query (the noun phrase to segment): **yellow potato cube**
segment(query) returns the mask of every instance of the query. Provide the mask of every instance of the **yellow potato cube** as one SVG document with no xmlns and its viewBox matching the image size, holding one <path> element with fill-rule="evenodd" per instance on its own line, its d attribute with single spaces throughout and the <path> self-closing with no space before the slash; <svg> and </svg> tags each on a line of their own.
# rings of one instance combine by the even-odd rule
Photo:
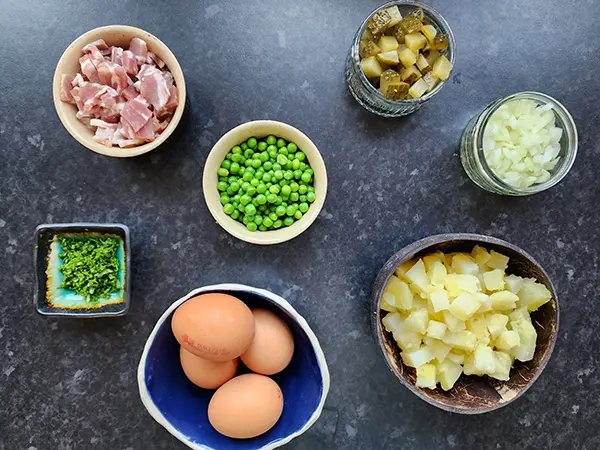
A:
<svg viewBox="0 0 600 450">
<path fill-rule="evenodd" d="M 381 309 L 386 310 L 384 311 L 392 312 L 397 311 L 396 307 L 395 306 L 395 297 L 391 294 L 387 293 L 384 293 L 382 297 L 381 305 Z"/>
<path fill-rule="evenodd" d="M 407 283 L 404 282 L 394 275 L 392 275 L 385 288 L 385 292 L 393 295 L 395 300 L 394 303 L 395 307 L 401 310 L 410 310 L 413 306 L 413 295 Z"/>
<path fill-rule="evenodd" d="M 445 279 L 445 288 L 447 291 L 449 296 L 453 298 L 459 295 L 464 292 L 475 293 L 479 290 L 480 286 L 480 282 L 478 278 L 473 275 L 459 274 L 448 274 Z"/>
<path fill-rule="evenodd" d="M 509 316 L 511 323 L 525 321 L 531 323 L 531 318 L 529 312 L 528 313 L 527 307 L 522 307 L 512 311 L 509 315 Z"/>
<path fill-rule="evenodd" d="M 407 366 L 417 368 L 429 362 L 434 359 L 434 356 L 430 350 L 430 349 L 425 346 L 423 346 L 417 350 L 409 352 L 405 351 L 402 352 L 401 355 L 403 361 Z"/>
<path fill-rule="evenodd" d="M 424 388 L 435 389 L 437 384 L 436 370 L 436 366 L 433 364 L 425 364 L 417 368 L 417 375 L 416 386 Z"/>
<path fill-rule="evenodd" d="M 487 266 L 493 269 L 499 269 L 504 271 L 508 267 L 509 258 L 493 250 L 490 253 L 490 257 L 486 263 Z"/>
<path fill-rule="evenodd" d="M 443 390 L 447 391 L 451 389 L 459 378 L 463 371 L 460 365 L 450 360 L 447 359 L 443 362 L 437 364 L 436 369 L 437 378 L 439 381 Z"/>
<path fill-rule="evenodd" d="M 428 324 L 426 333 L 428 337 L 437 339 L 442 340 L 446 332 L 447 326 L 445 323 L 439 322 L 434 320 L 430 320 Z"/>
<path fill-rule="evenodd" d="M 383 63 L 389 65 L 395 65 L 399 63 L 398 55 L 396 51 L 392 49 L 392 51 L 381 53 L 377 55 L 377 59 Z"/>
<path fill-rule="evenodd" d="M 509 379 L 510 370 L 512 366 L 512 360 L 511 356 L 504 352 L 494 351 L 494 356 L 496 361 L 496 365 L 494 373 L 488 374 L 493 378 L 500 380 L 505 381 Z"/>
<path fill-rule="evenodd" d="M 529 311 L 536 311 L 538 308 L 551 300 L 552 296 L 551 292 L 547 289 L 545 285 L 538 283 L 533 279 L 528 278 L 523 280 L 523 284 L 517 295 L 518 295 L 520 306 L 526 306 Z"/>
<path fill-rule="evenodd" d="M 457 364 L 463 364 L 465 357 L 464 353 L 459 353 L 458 349 L 457 351 L 452 350 L 452 351 L 448 353 L 446 359 L 451 361 Z"/>
<path fill-rule="evenodd" d="M 487 328 L 489 332 L 493 339 L 497 338 L 506 330 L 506 326 L 508 322 L 508 316 L 501 314 L 490 314 L 486 316 Z"/>
<path fill-rule="evenodd" d="M 425 37 L 419 31 L 414 33 L 410 33 L 405 35 L 405 45 L 416 54 L 426 45 L 427 41 Z"/>
<path fill-rule="evenodd" d="M 420 258 L 417 263 L 406 272 L 405 276 L 410 282 L 412 286 L 416 288 L 419 293 L 426 293 L 429 284 L 429 280 L 426 273 L 424 263 Z"/>
<path fill-rule="evenodd" d="M 414 98 L 418 98 L 428 91 L 429 87 L 426 81 L 421 78 L 420 77 L 411 87 L 408 93 L 410 97 Z"/>
<path fill-rule="evenodd" d="M 520 300 L 516 295 L 509 291 L 499 291 L 494 293 L 489 296 L 491 300 L 493 309 L 502 310 L 510 310 L 516 308 L 516 301 Z"/>
<path fill-rule="evenodd" d="M 457 348 L 462 350 L 471 351 L 475 349 L 477 338 L 472 332 L 468 331 L 458 331 L 454 332 L 446 333 L 442 341 L 446 344 L 454 348 Z"/>
<path fill-rule="evenodd" d="M 476 296 L 480 303 L 480 307 L 477 312 L 480 313 L 487 312 L 491 310 L 492 310 L 492 306 L 491 301 L 489 295 L 485 294 L 481 292 L 477 292 L 479 293 L 472 294 Z"/>
<path fill-rule="evenodd" d="M 433 254 L 429 254 L 422 258 L 423 261 L 425 266 L 426 271 L 429 272 L 431 271 L 434 265 L 434 264 L 439 263 L 443 261 L 443 259 L 440 259 L 440 255 L 439 253 L 435 253 Z M 442 256 L 443 258 L 443 253 Z"/>
<path fill-rule="evenodd" d="M 433 66 L 432 71 L 435 76 L 441 80 L 445 80 L 449 78 L 452 67 L 452 63 L 447 59 L 445 55 L 441 55 L 436 60 Z"/>
<path fill-rule="evenodd" d="M 408 260 L 400 265 L 396 270 L 395 272 L 396 276 L 403 280 L 408 281 L 405 277 L 406 272 L 412 267 L 413 267 L 416 262 L 415 260 Z"/>
<path fill-rule="evenodd" d="M 463 293 L 454 299 L 451 303 L 449 307 L 449 311 L 456 317 L 461 320 L 466 320 L 470 318 L 479 308 L 480 304 L 477 298 L 469 293 Z"/>
<path fill-rule="evenodd" d="M 398 51 L 398 55 L 399 59 L 404 67 L 406 68 L 410 67 L 415 64 L 417 60 L 417 56 L 413 51 L 408 48 L 405 48 L 405 49 Z"/>
<path fill-rule="evenodd" d="M 467 255 L 468 254 L 460 253 L 454 256 L 452 260 L 452 269 L 455 273 L 462 274 L 473 275 L 477 275 L 479 271 L 479 268 L 476 262 Z"/>
<path fill-rule="evenodd" d="M 429 320 L 428 313 L 427 309 L 421 309 L 417 310 L 413 310 L 406 319 L 404 323 L 408 330 L 422 334 L 426 333 Z"/>
<path fill-rule="evenodd" d="M 498 291 L 503 290 L 505 285 L 504 280 L 504 271 L 497 269 L 487 272 L 483 273 L 483 283 L 485 287 L 488 291 Z"/>
<path fill-rule="evenodd" d="M 535 329 L 531 323 L 526 321 L 521 321 L 519 322 L 510 322 L 513 330 L 517 331 L 519 335 L 520 341 L 519 345 L 510 349 L 510 354 L 520 361 L 524 362 L 532 360 L 535 352 L 537 333 Z"/>
<path fill-rule="evenodd" d="M 523 285 L 524 281 L 522 277 L 517 276 L 513 275 L 507 275 L 509 276 L 505 276 L 504 280 L 506 284 L 508 290 L 515 294 L 518 294 Z"/>
<path fill-rule="evenodd" d="M 393 312 L 388 314 L 382 319 L 382 323 L 387 331 L 391 333 L 395 334 L 399 332 L 403 329 L 403 324 L 405 319 L 399 312 Z"/>
<path fill-rule="evenodd" d="M 432 285 L 443 288 L 444 286 L 445 277 L 447 276 L 447 271 L 445 266 L 442 261 L 437 261 L 432 264 L 428 274 L 430 278 Z"/>
<path fill-rule="evenodd" d="M 442 311 L 444 318 L 444 322 L 447 326 L 449 330 L 453 332 L 458 331 L 466 330 L 466 326 L 465 322 L 457 318 L 448 310 Z"/>
<path fill-rule="evenodd" d="M 431 293 L 429 297 L 433 310 L 435 313 L 448 309 L 450 305 L 449 301 L 448 296 L 445 290 L 440 290 Z"/>
<path fill-rule="evenodd" d="M 383 70 L 383 69 L 377 58 L 374 56 L 370 56 L 372 57 L 364 58 L 361 62 L 361 66 L 364 73 L 368 78 L 379 78 Z"/>
<path fill-rule="evenodd" d="M 480 345 L 475 349 L 473 362 L 475 369 L 478 373 L 482 373 L 489 374 L 494 373 L 496 368 L 496 361 L 494 355 L 493 349 L 491 347 Z"/>
<path fill-rule="evenodd" d="M 422 340 L 422 336 L 420 334 L 403 329 L 400 332 L 393 335 L 396 342 L 400 348 L 404 351 L 414 351 L 420 348 Z"/>
<path fill-rule="evenodd" d="M 444 361 L 449 352 L 453 349 L 452 348 L 440 341 L 432 338 L 426 338 L 425 343 L 427 347 L 434 356 L 434 359 L 440 362 Z"/>
<path fill-rule="evenodd" d="M 506 330 L 495 340 L 495 347 L 501 350 L 509 350 L 515 347 L 520 345 L 520 337 L 518 331 L 512 330 Z"/>
<path fill-rule="evenodd" d="M 399 45 L 399 44 L 397 40 L 394 36 L 382 36 L 377 43 L 378 46 L 384 53 L 397 50 Z"/>
<path fill-rule="evenodd" d="M 477 339 L 480 339 L 488 337 L 488 332 L 486 318 L 483 314 L 477 314 L 473 315 L 470 319 L 466 321 L 466 326 L 467 330 L 471 331 L 476 335 Z"/>
<path fill-rule="evenodd" d="M 472 352 L 465 355 L 465 359 L 463 365 L 463 372 L 467 375 L 483 375 L 485 374 L 481 371 L 477 370 L 474 363 L 474 352 Z"/>
<path fill-rule="evenodd" d="M 420 30 L 421 32 L 424 36 L 429 44 L 429 45 L 433 46 L 434 44 L 434 39 L 437 34 L 437 30 L 436 29 L 433 25 L 423 25 Z"/>
<path fill-rule="evenodd" d="M 482 247 L 477 245 L 473 249 L 471 253 L 472 256 L 480 267 L 486 266 L 485 265 L 490 258 L 490 255 L 486 249 Z"/>
</svg>

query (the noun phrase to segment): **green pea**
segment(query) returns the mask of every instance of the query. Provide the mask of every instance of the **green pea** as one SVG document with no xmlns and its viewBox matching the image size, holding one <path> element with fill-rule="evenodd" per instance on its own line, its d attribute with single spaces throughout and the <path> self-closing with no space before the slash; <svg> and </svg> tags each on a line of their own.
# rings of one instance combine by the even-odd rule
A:
<svg viewBox="0 0 600 450">
<path fill-rule="evenodd" d="M 236 220 L 240 217 L 240 213 L 237 209 L 232 212 L 231 217 L 235 220 Z"/>
<path fill-rule="evenodd" d="M 308 192 L 307 197 L 307 201 L 310 203 L 314 202 L 316 199 L 315 193 L 313 192 Z"/>
<path fill-rule="evenodd" d="M 284 179 L 279 181 L 279 185 L 283 187 L 284 186 L 286 186 L 290 184 L 290 182 L 289 181 Z"/>
<path fill-rule="evenodd" d="M 295 143 L 291 142 L 287 144 L 287 147 L 289 152 L 291 153 L 295 153 L 297 150 L 297 145 Z"/>
<path fill-rule="evenodd" d="M 264 170 L 269 171 L 271 171 L 273 167 L 273 165 L 271 161 L 265 161 L 263 164 L 263 166 Z"/>
<path fill-rule="evenodd" d="M 305 171 L 305 173 L 307 173 L 311 175 L 311 177 L 314 173 L 314 172 L 309 166 Z"/>
<path fill-rule="evenodd" d="M 287 164 L 288 160 L 286 156 L 281 154 L 277 156 L 277 163 L 281 165 L 283 165 Z"/>
<path fill-rule="evenodd" d="M 263 205 L 267 203 L 267 199 L 265 195 L 261 194 L 260 194 L 256 196 L 256 200 L 259 205 Z"/>
<path fill-rule="evenodd" d="M 262 178 L 262 181 L 266 183 L 270 182 L 271 180 L 271 175 L 267 173 L 265 173 Z"/>
<path fill-rule="evenodd" d="M 296 159 L 295 158 L 292 162 L 292 169 L 295 170 L 299 170 L 300 165 L 300 161 Z"/>
<path fill-rule="evenodd" d="M 294 181 L 290 183 L 290 187 L 292 192 L 296 192 L 299 191 L 300 186 L 295 182 Z"/>
<path fill-rule="evenodd" d="M 286 146 L 286 141 L 284 139 L 280 138 L 279 138 L 276 143 L 277 147 L 281 148 Z"/>
<path fill-rule="evenodd" d="M 228 203 L 230 203 L 231 199 L 226 195 L 224 195 L 220 197 L 220 201 L 222 205 L 224 205 Z"/>
<path fill-rule="evenodd" d="M 236 182 L 232 182 L 230 186 L 231 190 L 235 193 L 235 192 L 239 191 L 240 187 L 240 185 Z"/>
<path fill-rule="evenodd" d="M 313 186 L 308 186 L 307 189 L 308 187 L 308 192 L 313 192 L 314 194 L 315 190 Z"/>
<path fill-rule="evenodd" d="M 246 205 L 250 203 L 252 199 L 249 195 L 245 194 L 243 195 L 242 195 L 240 199 L 240 203 L 245 206 Z"/>
<path fill-rule="evenodd" d="M 282 206 L 286 208 L 287 208 L 288 204 L 288 203 L 283 201 L 279 204 Z"/>
<path fill-rule="evenodd" d="M 234 146 L 231 151 L 234 154 L 241 154 L 242 152 L 242 150 L 240 146 Z"/>
<path fill-rule="evenodd" d="M 267 149 L 266 149 L 269 154 L 274 151 L 277 152 L 278 148 L 275 145 L 271 144 L 269 145 L 268 145 Z"/>
<path fill-rule="evenodd" d="M 224 211 L 227 215 L 231 215 L 235 209 L 235 207 L 230 203 L 228 203 L 224 205 Z"/>
<path fill-rule="evenodd" d="M 227 182 L 221 181 L 217 183 L 217 189 L 220 191 L 225 191 L 227 190 L 229 186 L 228 186 Z"/>
<path fill-rule="evenodd" d="M 263 219 L 262 216 L 257 213 L 254 217 L 254 221 L 257 225 L 261 225 L 263 223 Z"/>
<path fill-rule="evenodd" d="M 305 183 L 310 183 L 310 182 L 312 178 L 311 174 L 307 173 L 309 172 L 304 172 L 301 177 L 301 180 Z"/>
<path fill-rule="evenodd" d="M 283 155 L 287 156 L 289 153 L 286 147 L 281 147 L 283 148 L 279 148 L 278 153 Z"/>
<path fill-rule="evenodd" d="M 290 200 L 294 202 L 297 202 L 299 199 L 299 194 L 296 192 L 294 192 L 290 194 Z"/>
<path fill-rule="evenodd" d="M 297 179 L 301 179 L 303 172 L 299 170 L 295 170 L 294 173 L 294 178 Z"/>
<path fill-rule="evenodd" d="M 291 190 L 290 186 L 286 185 L 281 188 L 281 192 L 282 196 L 287 197 L 291 194 Z"/>
<path fill-rule="evenodd" d="M 254 222 L 248 222 L 246 225 L 247 229 L 252 232 L 256 231 L 258 227 L 256 223 Z"/>
<path fill-rule="evenodd" d="M 305 195 L 300 195 L 299 197 L 299 201 L 302 202 L 307 202 L 307 196 Z"/>
<path fill-rule="evenodd" d="M 284 178 L 287 180 L 292 180 L 294 177 L 294 173 L 290 170 L 286 170 L 284 174 Z"/>
<path fill-rule="evenodd" d="M 261 231 L 267 231 L 267 229 L 262 223 L 260 226 L 259 224 L 258 230 Z"/>
<path fill-rule="evenodd" d="M 236 193 L 231 189 L 230 185 L 225 192 L 228 196 L 232 196 Z"/>
<path fill-rule="evenodd" d="M 253 137 L 252 137 L 248 139 L 247 142 L 248 147 L 253 149 L 256 148 L 257 144 L 257 139 Z"/>
<path fill-rule="evenodd" d="M 245 182 L 251 182 L 251 181 L 253 178 L 253 174 L 249 172 L 245 171 L 243 175 L 242 180 Z"/>
<path fill-rule="evenodd" d="M 270 228 L 273 224 L 273 220 L 269 217 L 265 217 L 263 220 L 263 225 L 268 228 Z"/>
<path fill-rule="evenodd" d="M 230 154 L 229 152 L 226 156 L 226 159 L 231 160 L 232 156 L 231 152 Z"/>
<path fill-rule="evenodd" d="M 234 195 L 233 200 L 235 202 L 239 202 L 241 198 L 241 196 L 239 193 Z"/>
<path fill-rule="evenodd" d="M 308 203 L 304 202 L 303 202 L 299 204 L 299 211 L 303 213 L 306 213 L 308 211 L 309 207 Z"/>
<path fill-rule="evenodd" d="M 258 205 L 257 210 L 262 213 L 265 213 L 267 210 L 267 206 L 265 205 Z"/>
<path fill-rule="evenodd" d="M 281 170 L 282 170 L 282 166 L 280 164 L 276 163 L 273 164 L 273 169 L 274 171 Z"/>
<path fill-rule="evenodd" d="M 270 218 L 272 222 L 276 221 L 278 218 L 278 214 L 277 216 L 276 212 L 270 212 L 268 217 Z"/>
<path fill-rule="evenodd" d="M 267 190 L 268 190 L 273 183 L 271 182 L 267 182 L 266 184 Z"/>
<path fill-rule="evenodd" d="M 307 193 L 308 191 L 308 187 L 305 185 L 300 185 L 298 190 L 299 194 L 303 195 Z"/>
<path fill-rule="evenodd" d="M 267 192 L 267 188 L 265 184 L 261 183 L 260 182 L 256 188 L 257 189 L 257 193 L 262 194 L 266 193 Z"/>
<path fill-rule="evenodd" d="M 242 218 L 242 222 L 245 226 L 246 225 L 250 222 L 251 222 L 251 217 L 249 216 L 244 215 Z"/>
<path fill-rule="evenodd" d="M 231 164 L 231 161 L 226 159 L 225 158 L 221 164 L 221 167 L 225 169 L 229 169 Z"/>
<path fill-rule="evenodd" d="M 277 185 L 272 185 L 269 187 L 269 191 L 273 194 L 279 194 L 280 190 L 280 187 Z"/>
<path fill-rule="evenodd" d="M 240 166 L 240 167 L 238 171 L 238 175 L 241 176 L 245 173 L 246 169 L 246 167 L 244 166 Z"/>
<path fill-rule="evenodd" d="M 300 161 L 301 162 L 305 160 L 306 159 L 306 155 L 303 152 L 299 151 L 295 153 L 294 157 Z"/>
<path fill-rule="evenodd" d="M 258 150 L 260 151 L 262 151 L 266 150 L 267 146 L 267 143 L 263 141 L 260 141 L 258 144 Z"/>
<path fill-rule="evenodd" d="M 248 147 L 247 143 L 243 143 L 241 144 L 240 145 L 241 149 L 245 152 L 249 147 Z"/>
<path fill-rule="evenodd" d="M 267 152 L 263 152 L 258 155 L 259 160 L 263 163 L 267 162 L 269 160 L 269 156 Z"/>
<path fill-rule="evenodd" d="M 252 197 L 254 197 L 256 194 L 256 188 L 252 186 L 251 186 L 246 190 L 246 194 Z"/>
<path fill-rule="evenodd" d="M 267 195 L 267 199 L 268 203 L 276 203 L 278 198 L 276 194 L 272 193 L 271 193 Z"/>
<path fill-rule="evenodd" d="M 272 145 L 276 144 L 277 140 L 274 135 L 269 135 L 266 140 L 266 141 L 268 145 Z"/>
<path fill-rule="evenodd" d="M 297 210 L 294 215 L 293 217 L 297 220 L 301 219 L 303 217 L 303 213 L 301 211 Z"/>
<path fill-rule="evenodd" d="M 231 158 L 231 162 L 232 161 L 236 163 L 241 163 L 243 158 L 243 156 L 239 154 L 233 154 Z"/>
<path fill-rule="evenodd" d="M 263 163 L 259 160 L 261 159 L 253 159 L 251 165 L 256 169 L 260 168 L 262 164 Z"/>
<path fill-rule="evenodd" d="M 302 171 L 306 170 L 307 167 L 308 169 L 308 165 L 302 162 L 301 161 L 299 169 Z"/>
<path fill-rule="evenodd" d="M 280 170 L 274 170 L 273 176 L 276 180 L 280 180 L 282 179 L 284 175 L 282 171 Z"/>
<path fill-rule="evenodd" d="M 280 217 L 286 215 L 286 207 L 282 205 L 281 205 L 277 207 L 275 212 L 278 217 Z"/>
<path fill-rule="evenodd" d="M 256 188 L 259 185 L 260 181 L 258 179 L 254 178 L 253 177 L 250 181 L 250 185 Z"/>
<path fill-rule="evenodd" d="M 233 162 L 230 167 L 230 170 L 229 170 L 231 174 L 236 174 L 239 172 L 239 168 L 240 168 L 239 164 L 235 162 Z"/>
<path fill-rule="evenodd" d="M 292 217 L 286 217 L 283 222 L 284 225 L 287 226 L 291 226 L 294 222 L 294 218 Z"/>
<path fill-rule="evenodd" d="M 226 177 L 220 177 L 219 175 L 218 180 L 220 182 L 227 182 L 228 178 Z"/>
<path fill-rule="evenodd" d="M 286 209 L 286 213 L 288 216 L 292 216 L 294 215 L 296 211 L 296 207 L 293 205 L 289 205 Z"/>
<path fill-rule="evenodd" d="M 261 167 L 255 172 L 254 176 L 259 179 L 261 179 L 264 174 L 265 173 L 263 168 Z"/>
<path fill-rule="evenodd" d="M 283 223 L 280 219 L 276 220 L 273 224 L 273 228 L 277 229 L 282 227 Z"/>
<path fill-rule="evenodd" d="M 244 157 L 248 159 L 252 158 L 253 154 L 254 156 L 254 151 L 252 149 L 248 149 L 248 147 L 244 152 Z"/>
<path fill-rule="evenodd" d="M 250 167 L 251 165 L 253 160 L 251 159 L 246 159 L 244 163 L 243 163 L 246 167 Z"/>
<path fill-rule="evenodd" d="M 244 211 L 246 215 L 250 216 L 254 216 L 257 212 L 256 207 L 252 204 L 247 204 Z"/>
</svg>

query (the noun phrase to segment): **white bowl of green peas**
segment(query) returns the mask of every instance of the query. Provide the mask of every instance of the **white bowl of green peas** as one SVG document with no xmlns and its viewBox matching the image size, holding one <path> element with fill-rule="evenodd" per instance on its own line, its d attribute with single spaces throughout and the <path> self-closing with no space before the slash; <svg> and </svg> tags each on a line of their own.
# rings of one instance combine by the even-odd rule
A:
<svg viewBox="0 0 600 450">
<path fill-rule="evenodd" d="M 227 232 L 246 242 L 263 245 L 276 244 L 290 240 L 299 235 L 311 225 L 320 213 L 327 194 L 327 177 L 325 165 L 321 155 L 314 143 L 303 133 L 290 125 L 275 121 L 262 120 L 249 122 L 236 127 L 221 137 L 211 150 L 204 168 L 203 189 L 207 205 L 214 218 Z"/>
</svg>

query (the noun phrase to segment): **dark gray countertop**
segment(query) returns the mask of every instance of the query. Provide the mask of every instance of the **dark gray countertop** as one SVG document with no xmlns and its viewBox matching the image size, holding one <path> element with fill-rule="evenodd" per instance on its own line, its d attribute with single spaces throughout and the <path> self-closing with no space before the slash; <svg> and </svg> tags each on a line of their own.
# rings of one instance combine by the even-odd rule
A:
<svg viewBox="0 0 600 450">
<path fill-rule="evenodd" d="M 198 286 L 229 281 L 264 287 L 284 296 L 306 317 L 321 341 L 331 372 L 331 389 L 323 416 L 312 429 L 287 447 L 292 449 L 591 448 L 600 448 L 598 426 L 600 379 L 600 308 L 598 304 L 599 254 L 600 90 L 597 22 L 599 1 L 513 0 L 498 2 L 432 0 L 453 28 L 458 44 L 457 63 L 452 80 L 422 111 L 403 119 L 382 119 L 366 112 L 349 96 L 343 77 L 345 57 L 356 29 L 379 1 L 202 1 L 108 2 L 0 0 L 0 262 L 0 450 L 60 450 L 75 449 L 144 450 L 185 448 L 152 419 L 138 399 L 136 368 L 144 343 L 156 319 L 170 303 Z M 386 366 L 370 334 L 369 295 L 377 271 L 393 252 L 423 236 L 451 231 L 487 233 L 511 241 L 532 253 L 546 268 L 560 292 L 561 328 L 556 350 L 545 372 L 523 398 L 501 410 L 477 418 L 448 414 L 424 403 L 399 384 Z M 170 46 L 185 72 L 190 108 L 176 135 L 159 150 L 132 160 L 113 159 L 93 154 L 73 140 L 61 125 L 51 102 L 51 80 L 57 60 L 71 41 L 90 28 L 113 23 L 131 24 L 150 31 Z M 201 179 L 204 161 L 212 145 L 225 132 L 239 123 L 264 117 L 292 123 L 311 137 L 320 149 L 328 167 L 330 188 L 323 212 L 310 229 L 292 242 L 266 248 L 246 244 L 226 234 L 211 218 L 203 200 Z M 573 113 L 580 135 L 579 157 L 567 178 L 554 189 L 529 198 L 505 198 L 483 192 L 465 176 L 457 156 L 459 136 L 468 120 L 494 98 L 524 90 L 536 90 L 555 96 Z M 33 232 L 38 223 L 75 222 L 121 222 L 132 228 L 133 306 L 125 318 L 85 321 L 47 319 L 33 312 Z"/>
</svg>

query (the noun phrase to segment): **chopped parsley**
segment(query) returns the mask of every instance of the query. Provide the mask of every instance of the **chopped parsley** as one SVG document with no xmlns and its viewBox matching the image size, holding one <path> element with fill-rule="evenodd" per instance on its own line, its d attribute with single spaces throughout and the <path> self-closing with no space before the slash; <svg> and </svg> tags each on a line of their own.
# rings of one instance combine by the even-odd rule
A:
<svg viewBox="0 0 600 450">
<path fill-rule="evenodd" d="M 62 253 L 58 255 L 63 260 L 60 270 L 64 277 L 61 288 L 71 290 L 85 298 L 86 302 L 96 302 L 101 298 L 108 298 L 111 293 L 120 290 L 118 250 L 120 243 L 116 238 L 72 238 L 66 237 L 57 239 L 62 248 Z"/>
</svg>

